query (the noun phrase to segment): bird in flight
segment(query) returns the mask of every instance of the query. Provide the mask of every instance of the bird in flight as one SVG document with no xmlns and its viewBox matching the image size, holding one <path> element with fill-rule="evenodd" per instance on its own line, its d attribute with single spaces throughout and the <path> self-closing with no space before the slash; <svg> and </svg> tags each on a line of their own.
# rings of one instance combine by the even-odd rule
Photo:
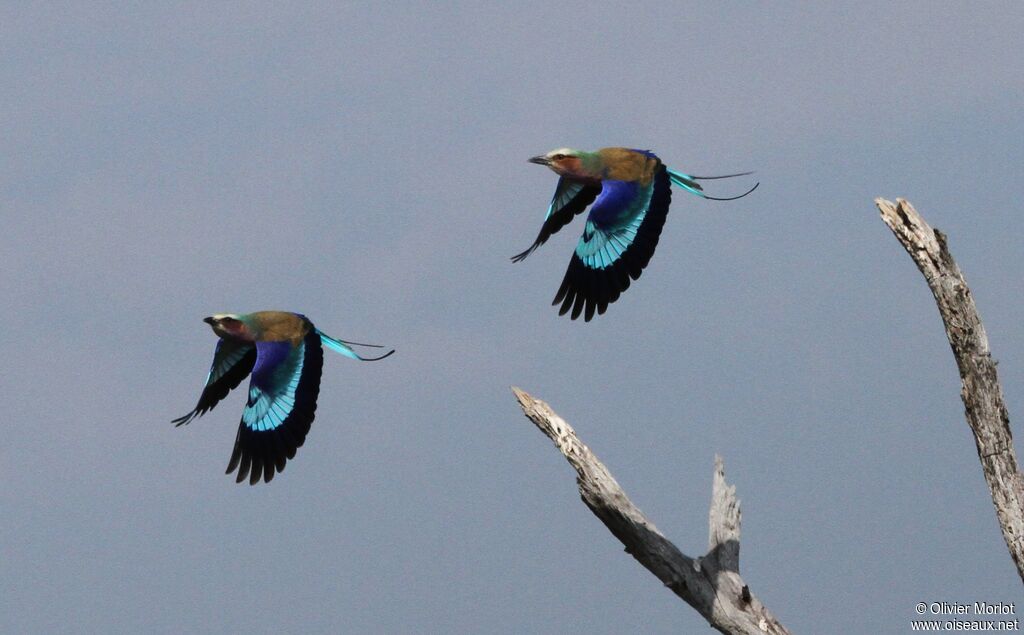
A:
<svg viewBox="0 0 1024 635">
<path fill-rule="evenodd" d="M 238 470 L 236 482 L 241 483 L 248 477 L 251 485 L 263 478 L 268 484 L 303 444 L 315 415 L 320 385 L 324 346 L 350 358 L 363 361 L 374 361 L 390 356 L 394 349 L 378 357 L 361 357 L 351 346 L 383 347 L 335 339 L 321 332 L 304 315 L 278 311 L 263 311 L 247 314 L 218 314 L 204 319 L 219 338 L 205 386 L 194 410 L 171 422 L 180 426 L 209 411 L 246 377 L 251 374 L 247 399 L 226 473 Z"/>
<path fill-rule="evenodd" d="M 698 181 L 746 176 L 751 172 L 709 177 L 697 177 L 669 169 L 650 151 L 613 147 L 591 152 L 562 148 L 528 159 L 532 163 L 547 166 L 560 176 L 544 222 L 534 243 L 526 250 L 512 258 L 513 262 L 520 262 L 590 205 L 584 229 L 552 305 L 562 304 L 558 314 L 563 315 L 571 310 L 571 320 L 583 315 L 589 322 L 596 313 L 600 315 L 640 276 L 655 251 L 671 200 L 671 184 L 703 198 L 713 200 L 734 200 L 750 194 L 759 183 L 741 195 L 725 198 L 707 196 Z"/>
</svg>

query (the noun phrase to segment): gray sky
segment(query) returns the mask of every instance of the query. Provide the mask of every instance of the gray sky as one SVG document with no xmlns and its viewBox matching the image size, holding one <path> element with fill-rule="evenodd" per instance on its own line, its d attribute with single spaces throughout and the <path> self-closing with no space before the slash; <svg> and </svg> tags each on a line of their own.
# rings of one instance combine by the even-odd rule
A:
<svg viewBox="0 0 1024 635">
<path fill-rule="evenodd" d="M 1020 4 L 856 3 L 840 9 L 801 4 L 548 3 L 279 6 L 200 3 L 128 10 L 112 3 L 0 7 L 0 234 L 4 444 L 0 452 L 0 631 L 213 632 L 703 632 L 708 625 L 630 558 L 578 499 L 571 469 L 522 415 L 507 387 L 513 383 L 552 403 L 607 464 L 636 503 L 688 554 L 704 550 L 713 455 L 720 452 L 743 504 L 742 575 L 785 624 L 798 633 L 908 633 L 915 602 L 1021 601 L 1021 586 L 1001 537 L 960 403 L 957 373 L 925 282 L 877 216 L 872 198 L 905 196 L 949 238 L 983 314 L 1018 434 L 1024 382 L 1024 244 L 1018 192 L 1024 180 L 1024 9 Z M 645 274 L 604 316 L 589 324 L 571 322 L 549 307 L 582 226 L 578 220 L 518 266 L 507 260 L 534 240 L 556 179 L 526 158 L 562 145 L 650 147 L 672 167 L 699 175 L 755 169 L 763 185 L 741 202 L 715 203 L 677 193 L 657 252 Z M 314 430 L 294 461 L 270 486 L 238 486 L 224 474 L 245 395 L 237 394 L 185 429 L 168 422 L 193 407 L 216 343 L 202 316 L 273 308 L 302 311 L 329 335 L 396 346 L 398 354 L 376 365 L 327 356 Z"/>
</svg>

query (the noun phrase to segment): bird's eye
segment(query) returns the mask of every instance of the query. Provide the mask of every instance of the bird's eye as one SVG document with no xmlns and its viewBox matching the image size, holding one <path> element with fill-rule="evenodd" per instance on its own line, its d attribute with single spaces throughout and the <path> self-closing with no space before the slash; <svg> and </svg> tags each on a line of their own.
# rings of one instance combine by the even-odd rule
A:
<svg viewBox="0 0 1024 635">
<path fill-rule="evenodd" d="M 566 155 L 562 154 L 557 154 L 552 157 L 552 159 L 557 161 L 566 158 Z"/>
</svg>

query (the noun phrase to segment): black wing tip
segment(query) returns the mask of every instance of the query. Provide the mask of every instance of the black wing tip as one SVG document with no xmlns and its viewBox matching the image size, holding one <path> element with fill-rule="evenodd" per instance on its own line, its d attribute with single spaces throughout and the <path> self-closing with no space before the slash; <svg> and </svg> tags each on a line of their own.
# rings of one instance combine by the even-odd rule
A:
<svg viewBox="0 0 1024 635">
<path fill-rule="evenodd" d="M 250 437 L 250 447 L 244 449 L 237 444 L 224 474 L 234 476 L 236 484 L 242 484 L 247 481 L 251 487 L 261 482 L 270 483 L 276 475 L 283 472 L 289 460 L 294 458 L 297 448 L 302 446 L 306 438 L 302 435 L 299 439 L 292 441 L 291 437 L 285 438 L 278 437 L 274 438 L 267 437 L 256 440 Z M 232 474 L 237 470 L 237 474 Z"/>
<path fill-rule="evenodd" d="M 537 248 L 538 244 L 536 243 L 528 248 L 528 249 L 513 256 L 509 259 L 514 263 L 522 262 L 527 257 Z"/>
<path fill-rule="evenodd" d="M 274 469 L 278 466 L 269 464 L 265 466 L 256 456 L 246 456 L 241 462 L 241 466 L 238 465 L 238 460 L 233 457 L 231 462 L 225 472 L 226 475 L 232 475 L 236 468 L 239 468 L 235 478 L 235 484 L 243 484 L 247 479 L 250 486 L 258 484 L 261 480 L 266 483 L 270 483 L 278 472 L 283 472 L 283 467 L 280 469 Z"/>
<path fill-rule="evenodd" d="M 171 423 L 178 427 L 189 423 L 199 415 L 195 410 L 183 416 L 172 420 L 171 419 Z"/>
</svg>

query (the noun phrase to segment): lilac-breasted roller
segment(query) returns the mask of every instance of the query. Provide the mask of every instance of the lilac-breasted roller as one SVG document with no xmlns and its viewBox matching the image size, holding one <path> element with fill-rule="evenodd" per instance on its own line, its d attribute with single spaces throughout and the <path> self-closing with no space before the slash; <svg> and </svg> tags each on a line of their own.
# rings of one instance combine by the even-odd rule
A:
<svg viewBox="0 0 1024 635">
<path fill-rule="evenodd" d="M 204 319 L 219 338 L 205 386 L 196 406 L 190 413 L 171 422 L 180 426 L 209 411 L 247 376 L 251 375 L 248 396 L 226 473 L 230 474 L 237 468 L 237 483 L 249 478 L 250 485 L 262 479 L 270 483 L 276 472 L 283 471 L 287 460 L 294 458 L 297 449 L 303 445 L 315 415 L 323 360 L 323 345 L 345 356 L 362 361 L 374 361 L 390 356 L 394 350 L 379 357 L 365 358 L 356 353 L 350 346 L 382 347 L 335 339 L 321 332 L 304 315 L 278 311 L 263 311 L 247 314 L 218 314 Z"/>
<path fill-rule="evenodd" d="M 750 172 L 712 177 L 696 177 L 669 169 L 650 151 L 613 147 L 591 152 L 562 148 L 528 160 L 533 163 L 547 166 L 560 176 L 544 222 L 535 241 L 528 249 L 512 258 L 513 262 L 520 262 L 590 205 L 590 210 L 585 226 L 553 304 L 561 304 L 559 315 L 572 311 L 571 318 L 576 320 L 582 313 L 589 322 L 595 313 L 602 314 L 634 280 L 638 279 L 655 251 L 671 200 L 670 186 L 674 184 L 697 196 L 712 200 L 735 200 L 752 192 L 758 184 L 740 196 L 721 198 L 705 195 L 698 181 L 745 176 Z"/>
</svg>

